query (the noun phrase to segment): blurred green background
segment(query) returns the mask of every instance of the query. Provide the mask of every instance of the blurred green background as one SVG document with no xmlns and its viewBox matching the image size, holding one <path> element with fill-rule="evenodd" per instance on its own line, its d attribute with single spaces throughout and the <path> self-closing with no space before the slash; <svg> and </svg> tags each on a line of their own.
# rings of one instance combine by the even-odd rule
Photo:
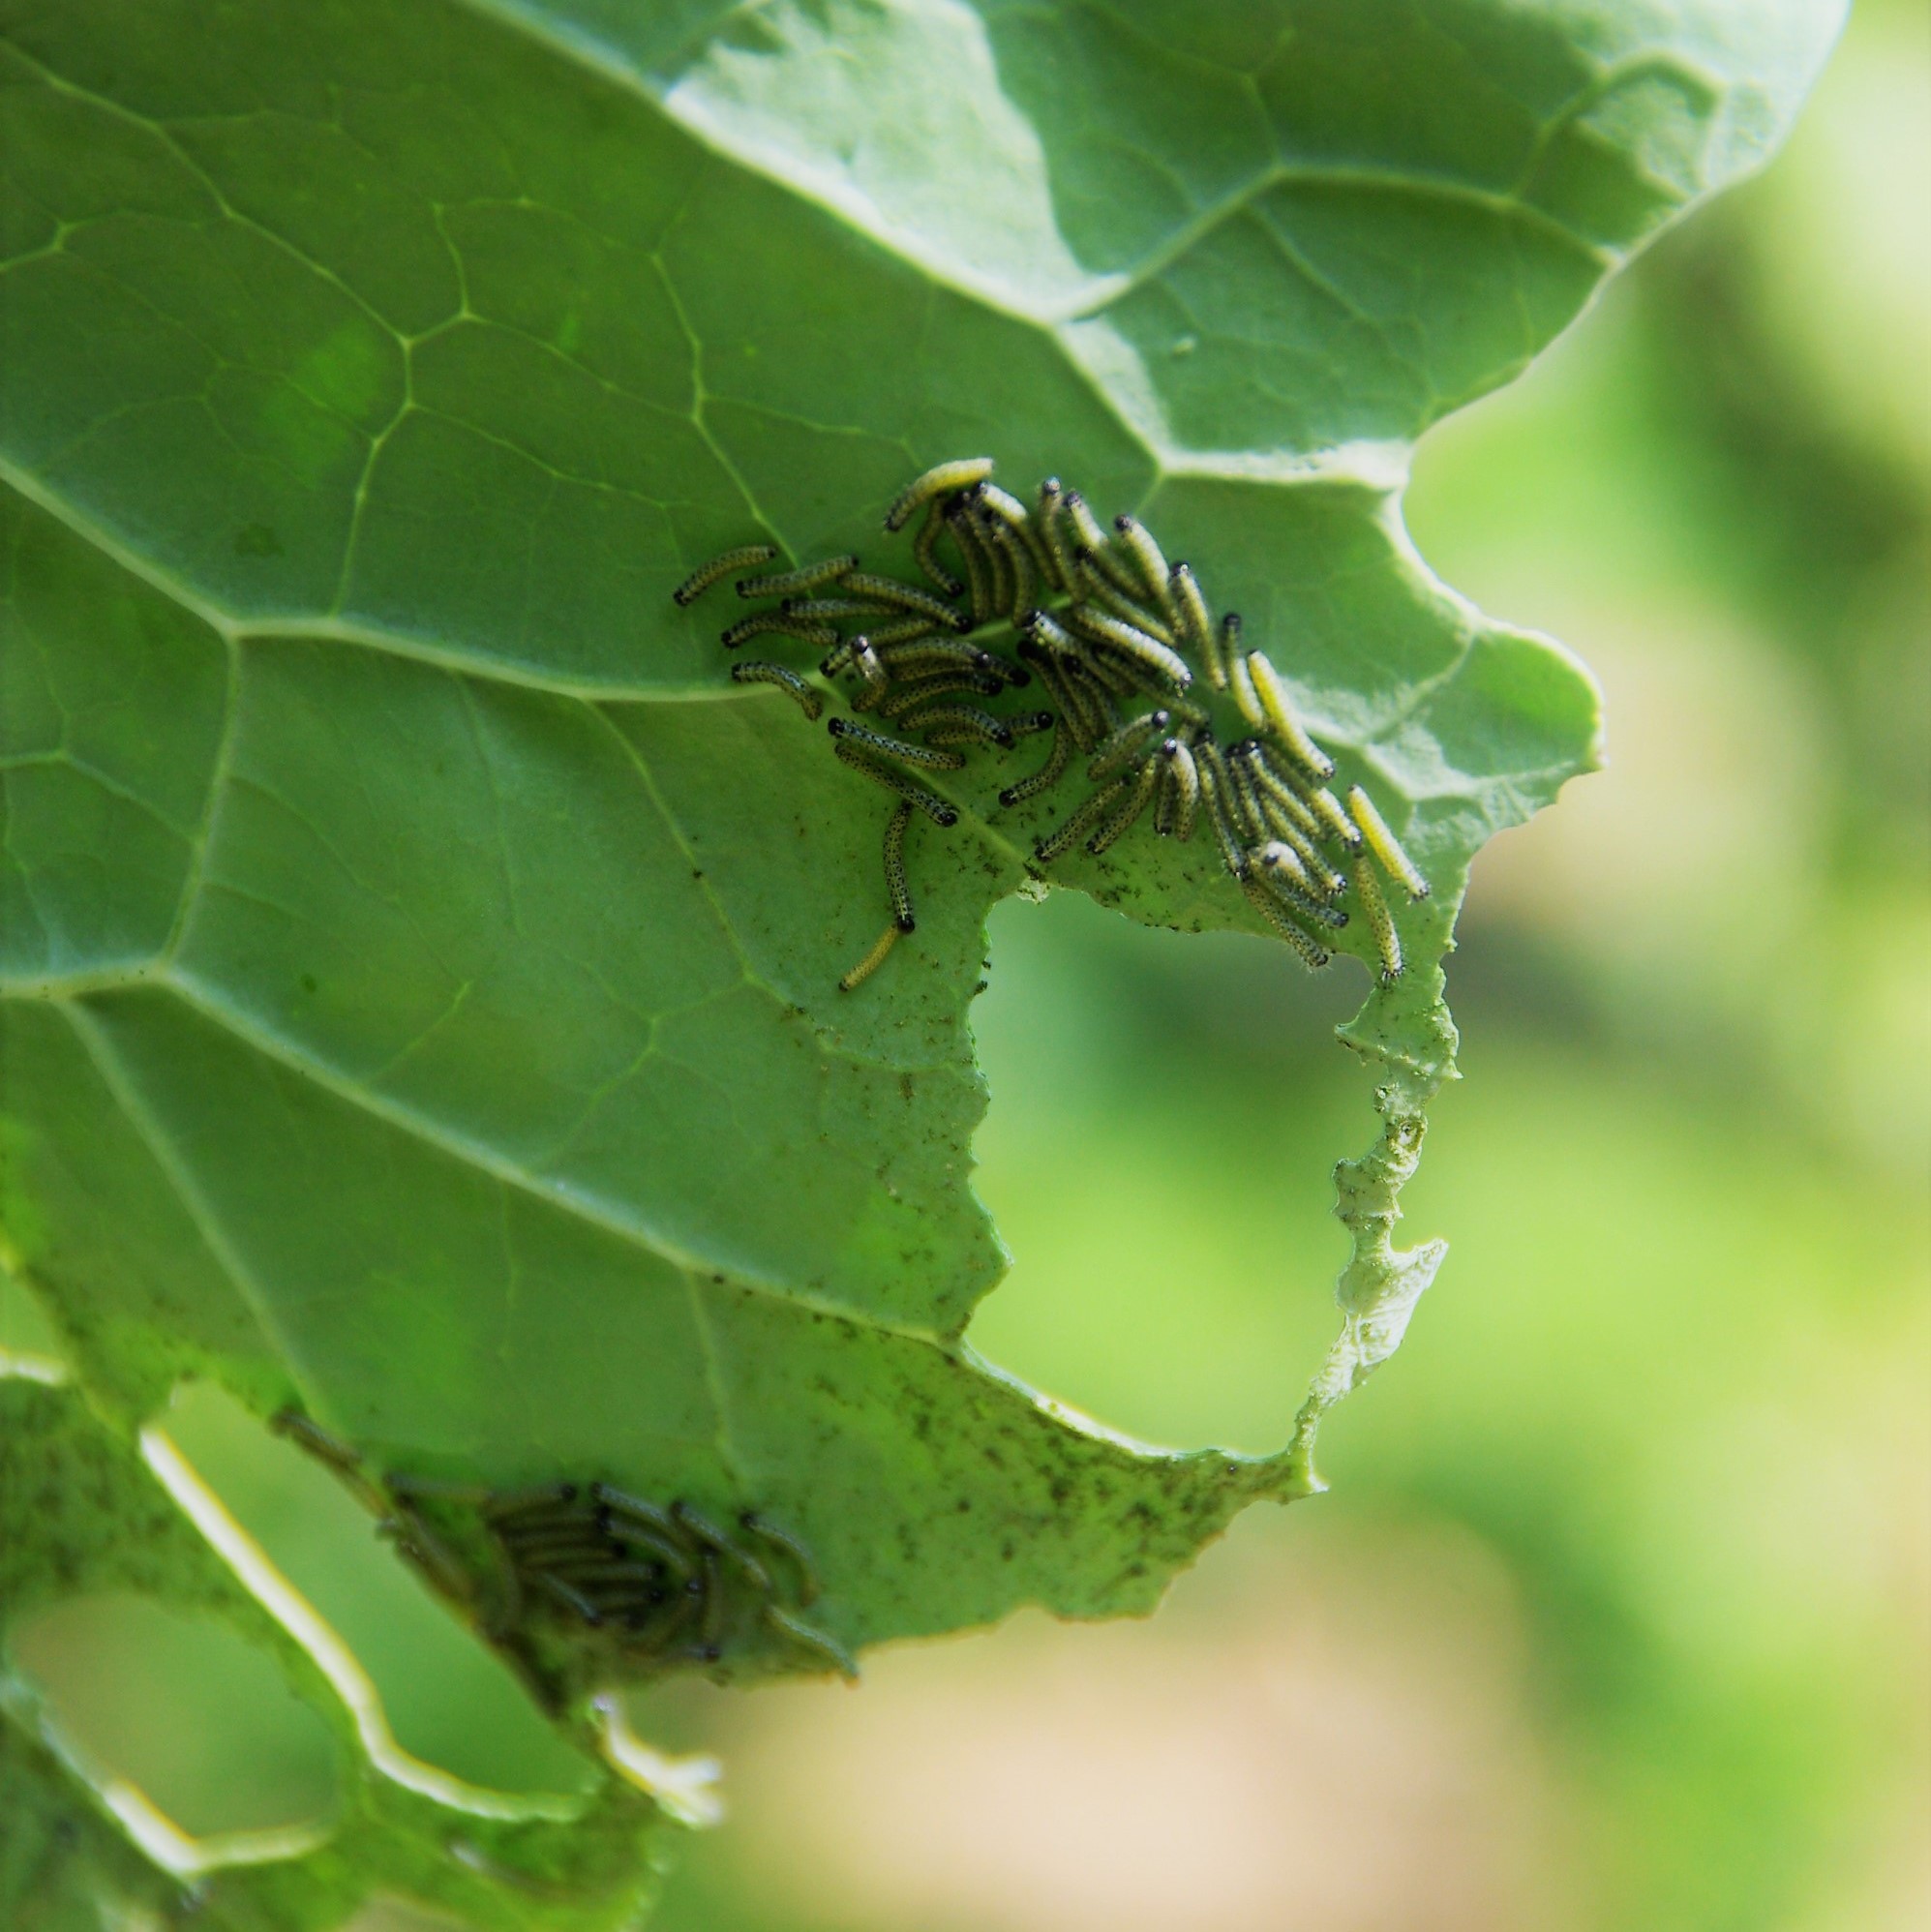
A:
<svg viewBox="0 0 1931 1932">
<path fill-rule="evenodd" d="M 1931 1182 L 1931 15 L 1918 0 L 1865 0 L 1790 149 L 1768 173 L 1664 238 L 1526 379 L 1429 438 L 1406 507 L 1418 547 L 1448 581 L 1494 614 L 1553 631 L 1589 660 L 1608 691 L 1612 767 L 1482 857 L 1450 981 L 1467 1080 L 1441 1102 L 1406 1226 L 1453 1247 L 1399 1357 L 1327 1426 L 1328 1497 L 1243 1520 L 1149 1624 L 1087 1629 L 1037 1619 L 871 1659 L 864 1687 L 655 1694 L 634 1713 L 654 1741 L 724 1757 L 731 1822 L 687 1847 L 660 1932 L 1888 1932 L 1931 1923 L 1931 1448 L 1924 1403 Z M 1264 943 L 1155 934 L 1059 893 L 1000 908 L 977 1029 L 994 1093 L 979 1183 L 1017 1259 L 972 1332 L 985 1354 L 1120 1427 L 1159 1440 L 1276 1447 L 1334 1327 L 1330 1166 L 1371 1137 L 1365 1080 L 1328 1035 L 1359 988 L 1310 982 Z M 508 1684 L 371 1544 L 353 1505 L 216 1397 L 184 1401 L 176 1435 L 372 1668 L 405 1744 L 470 1775 L 539 1787 L 573 1774 Z M 321 1732 L 212 1634 L 108 1602 L 32 1632 L 26 1650 L 76 1737 L 197 1830 L 303 1817 L 329 1783 Z"/>
</svg>

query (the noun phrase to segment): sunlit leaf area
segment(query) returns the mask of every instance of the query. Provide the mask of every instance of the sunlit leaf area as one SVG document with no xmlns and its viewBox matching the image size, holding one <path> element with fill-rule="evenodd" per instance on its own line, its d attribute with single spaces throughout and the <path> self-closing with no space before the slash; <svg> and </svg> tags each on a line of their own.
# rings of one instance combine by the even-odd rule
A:
<svg viewBox="0 0 1931 1932">
<path fill-rule="evenodd" d="M 448 13 L 465 68 L 378 130 L 462 214 L 403 247 L 334 131 L 301 158 L 245 113 L 180 117 L 179 180 L 132 118 L 101 136 L 102 208 L 19 218 L 8 259 L 30 288 L 39 257 L 139 289 L 60 329 L 53 296 L 5 416 L 10 609 L 55 613 L 106 662 L 132 637 L 148 655 L 104 755 L 158 811 L 104 787 L 86 868 L 49 865 L 47 891 L 117 909 L 17 1000 L 0 1191 L 0 1891 L 28 1932 L 1905 1932 L 1931 1914 L 1931 23 L 1916 0 L 1861 0 L 1785 148 L 1610 279 L 1557 334 L 1624 246 L 1681 200 L 1670 114 L 1634 85 L 1598 130 L 1612 148 L 1644 114 L 1653 209 L 1590 200 L 1587 145 L 1535 178 L 1563 220 L 1615 239 L 1579 267 L 1534 226 L 1373 231 L 1297 209 L 1303 245 L 1330 244 L 1388 315 L 1357 316 L 1324 376 L 1230 312 L 1241 125 L 1205 80 L 1241 36 L 1220 7 L 1121 9 L 1187 46 L 1199 96 L 1150 101 L 1117 69 L 1055 113 L 1023 64 L 950 79 L 1009 116 L 960 129 L 956 180 L 844 135 L 949 7 L 882 5 L 863 50 L 812 39 L 854 5 L 747 15 L 701 74 L 688 53 L 719 9 L 505 0 Z M 1445 949 L 1460 1075 L 1431 1101 L 1403 1242 L 1448 1238 L 1398 1354 L 1323 1424 L 1316 1495 L 1286 1451 L 1310 1378 L 1335 1343 L 1336 1162 L 1358 1160 L 1384 1123 L 1336 1028 L 1355 1018 L 1373 956 L 1305 974 L 1213 866 L 1075 857 L 1064 883 L 1020 889 L 1015 823 L 970 797 L 916 932 L 858 994 L 834 976 L 864 951 L 885 809 L 771 694 L 724 681 L 668 589 L 703 547 L 751 539 L 732 522 L 756 498 L 788 540 L 875 543 L 878 505 L 924 460 L 997 441 L 1037 473 L 1077 462 L 1318 651 L 1343 775 L 1393 774 L 1449 888 L 1402 908 L 1413 961 Z M 646 1471 L 668 1494 L 722 1479 L 658 1417 L 676 1391 L 727 1379 L 739 1452 L 813 1531 L 830 1657 L 860 1650 L 855 1683 L 778 1642 L 711 1683 L 697 1670 L 586 1702 L 574 1653 L 518 1652 L 375 1535 L 360 1469 L 346 1482 L 265 1419 L 285 1402 L 317 1406 L 383 1469 L 540 1481 L 558 1465 Z M 642 219 L 591 162 L 635 138 L 627 106 L 499 153 L 477 131 L 523 83 L 493 52 L 535 20 L 588 97 L 633 56 L 662 88 L 666 233 L 701 210 L 682 310 L 593 238 Z M 262 184 L 276 220 L 346 266 L 326 328 L 264 279 L 241 322 L 210 291 L 256 247 L 248 206 L 202 209 L 203 176 Z M 195 770 L 238 773 L 205 891 L 170 929 L 138 882 L 201 808 Z M 1 156 L 37 196 L 68 115 L 94 110 L 23 54 L 0 78 L 37 102 Z M 69 1161 L 44 1189 L 38 1150 L 103 1096 L 166 1173 Z M 132 24 L 98 95 L 248 83 L 211 32 L 205 73 L 163 87 Z M 221 1302 L 181 1256 L 167 1185 L 256 1287 Z M 708 332 L 746 341 L 712 391 L 635 398 Z M 1370 1008 L 1392 1051 L 1446 1037 L 1432 982 Z M 662 1266 L 698 1307 L 703 1360 L 635 1315 Z M 438 335 L 450 260 L 527 266 L 460 291 L 493 325 Z M 1537 695 L 1489 710 L 1470 641 L 1533 665 Z M 980 7 L 1011 47 L 1110 10 Z M 810 97 L 764 98 L 757 51 L 818 47 Z M 143 253 L 165 223 L 231 229 L 232 260 Z M 149 603 L 99 638 L 72 615 L 125 571 Z M 420 307 L 396 384 L 360 315 Z M 1419 435 L 1398 522 L 1361 478 Z M 819 325 L 826 276 L 859 279 L 852 339 Z M 1133 1497 L 1130 1534 L 1061 1533 L 1099 1498 Z M 786 844 L 746 804 L 745 772 L 786 793 Z M 499 854 L 516 956 L 486 958 Z M 978 1528 L 989 1508 L 1035 1525 L 1015 1557 Z M 968 1480 L 982 1515 L 936 1526 L 934 1496 Z M 1344 442 L 1361 475 L 1301 475 L 1307 453 Z M 477 1269 L 509 1312 L 486 1334 L 469 1318 Z M 861 1372 L 811 1329 L 842 1321 L 865 1339 Z M 673 832 L 633 836 L 638 773 Z M 1524 306 L 1498 321 L 1478 295 L 1517 277 Z M 1404 102 L 1461 72 L 1385 74 Z M 533 211 L 569 207 L 565 263 Z"/>
</svg>

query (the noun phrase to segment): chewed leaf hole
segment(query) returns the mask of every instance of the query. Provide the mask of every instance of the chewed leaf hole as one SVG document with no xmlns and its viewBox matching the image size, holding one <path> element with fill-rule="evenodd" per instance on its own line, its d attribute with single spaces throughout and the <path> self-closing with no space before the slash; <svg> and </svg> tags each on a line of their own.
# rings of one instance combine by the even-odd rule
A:
<svg viewBox="0 0 1931 1932">
<path fill-rule="evenodd" d="M 327 1472 L 214 1387 L 196 1383 L 178 1392 L 166 1425 L 167 1434 L 227 1508 L 347 1645 L 376 1686 L 394 1737 L 410 1755 L 479 1785 L 508 1792 L 583 1790 L 591 1773 L 540 1718 L 503 1663 L 443 1610 L 375 1532 L 370 1518 Z"/>
<path fill-rule="evenodd" d="M 293 1695 L 269 1660 L 222 1624 L 177 1614 L 132 1595 L 108 1594 L 71 1600 L 27 1621 L 13 1638 L 14 1658 L 40 1692 L 60 1733 L 91 1771 L 135 1785 L 153 1806 L 191 1838 L 304 1825 L 326 1818 L 335 1797 L 334 1751 L 324 1722 Z"/>
<path fill-rule="evenodd" d="M 972 1021 L 992 1102 L 976 1140 L 977 1184 L 1015 1256 L 1012 1271 L 982 1306 L 970 1331 L 972 1343 L 1002 1367 L 1126 1432 L 1163 1443 L 1277 1451 L 1287 1438 L 1308 1374 L 1328 1347 L 1336 1322 L 1331 1286 L 1349 1246 L 1334 1216 L 1333 1163 L 1366 1138 L 1371 1117 L 1356 1066 L 1332 1039 L 1352 988 L 1300 975 L 1267 942 L 1238 934 L 1182 935 L 1146 928 L 1071 892 L 1054 892 L 1042 904 L 1011 899 L 994 911 L 989 988 L 975 1004 Z"/>
</svg>

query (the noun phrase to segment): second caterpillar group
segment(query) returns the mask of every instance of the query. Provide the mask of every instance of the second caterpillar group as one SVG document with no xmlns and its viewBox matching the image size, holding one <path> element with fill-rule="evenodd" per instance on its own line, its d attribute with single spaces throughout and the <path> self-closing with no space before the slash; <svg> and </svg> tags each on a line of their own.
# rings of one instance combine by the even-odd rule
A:
<svg viewBox="0 0 1931 1932">
<path fill-rule="evenodd" d="M 761 572 L 779 553 L 768 543 L 734 548 L 698 568 L 673 593 L 682 607 L 738 573 L 737 594 L 763 606 L 724 628 L 720 643 L 734 652 L 755 638 L 788 638 L 824 649 L 819 677 L 847 695 L 851 713 L 828 719 L 834 755 L 896 798 L 884 836 L 884 872 L 891 918 L 874 947 L 838 982 L 855 991 L 917 924 L 906 870 L 906 839 L 916 813 L 942 830 L 957 825 L 958 808 L 930 786 L 977 756 L 1005 756 L 1034 735 L 1050 740 L 1044 760 L 997 795 L 1008 808 L 1057 786 L 1082 758 L 1086 796 L 1034 849 L 1042 867 L 1075 848 L 1103 854 L 1150 812 L 1154 832 L 1187 841 L 1203 823 L 1239 889 L 1312 970 L 1329 963 L 1323 934 L 1347 925 L 1351 900 L 1373 931 L 1384 982 L 1403 973 L 1403 951 L 1381 880 L 1419 899 L 1431 890 L 1365 789 L 1333 792 L 1334 763 L 1304 727 L 1267 652 L 1248 647 L 1237 612 L 1215 618 L 1188 562 L 1168 562 L 1151 532 L 1129 513 L 1103 526 L 1080 494 L 1048 476 L 1027 502 L 996 485 L 990 457 L 948 461 L 916 477 L 890 504 L 884 529 L 894 536 L 920 519 L 910 550 L 921 583 L 865 570 L 851 553 L 776 573 Z M 736 661 L 732 678 L 787 691 L 813 724 L 824 715 L 824 694 L 806 676 L 772 658 Z M 1195 676 L 1232 704 L 1248 734 L 1223 744 Z M 984 702 L 1036 683 L 1050 706 L 999 712 Z"/>
</svg>

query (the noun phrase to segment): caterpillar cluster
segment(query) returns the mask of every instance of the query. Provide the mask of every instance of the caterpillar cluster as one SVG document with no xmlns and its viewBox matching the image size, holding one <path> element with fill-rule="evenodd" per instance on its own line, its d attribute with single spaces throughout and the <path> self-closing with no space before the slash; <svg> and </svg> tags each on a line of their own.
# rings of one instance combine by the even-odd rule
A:
<svg viewBox="0 0 1931 1932">
<path fill-rule="evenodd" d="M 856 1674 L 849 1655 L 799 1615 L 820 1592 L 815 1567 L 800 1542 L 752 1510 L 740 1513 L 736 1536 L 684 1500 L 663 1506 L 597 1481 L 582 1489 L 568 1482 L 524 1493 L 493 1494 L 480 1510 L 501 1557 L 519 1615 L 522 1600 L 531 1595 L 582 1626 L 617 1633 L 621 1650 L 675 1661 L 711 1664 L 723 1656 L 729 1641 L 754 1621 L 848 1676 Z"/>
<path fill-rule="evenodd" d="M 1246 647 L 1238 613 L 1215 619 L 1188 563 L 1168 563 L 1151 531 L 1125 513 L 1106 530 L 1079 494 L 1047 477 L 1029 505 L 993 483 L 989 457 L 939 464 L 903 489 L 884 519 L 889 535 L 925 512 L 911 548 L 924 585 L 864 571 L 854 554 L 737 581 L 740 597 L 776 601 L 726 627 L 720 641 L 729 651 L 760 636 L 791 638 L 828 650 L 818 674 L 874 722 L 834 714 L 826 726 L 840 761 L 896 796 L 883 846 L 891 920 L 871 951 L 838 983 L 849 992 L 870 976 L 916 922 L 905 864 L 905 842 L 915 812 L 944 830 L 957 823 L 957 808 L 920 779 L 964 768 L 969 755 L 1009 753 L 1023 736 L 1051 734 L 1049 754 L 1035 770 L 998 793 L 1007 808 L 1057 786 L 1079 756 L 1091 791 L 1060 827 L 1036 841 L 1035 860 L 1046 866 L 1080 843 L 1097 855 L 1114 845 L 1151 809 L 1155 832 L 1188 841 L 1204 820 L 1229 876 L 1312 970 L 1329 963 L 1321 934 L 1345 927 L 1350 891 L 1374 937 L 1384 982 L 1402 974 L 1403 952 L 1380 875 L 1418 900 L 1431 890 L 1365 791 L 1353 786 L 1343 803 L 1328 786 L 1336 766 L 1302 724 L 1266 651 Z M 762 658 L 733 664 L 732 679 L 784 689 L 814 724 L 824 713 L 822 690 L 790 666 Z M 736 572 L 776 560 L 772 545 L 736 548 L 698 568 L 673 594 L 681 607 Z M 1196 669 L 1237 712 L 1249 734 L 1223 744 L 1195 682 Z M 1036 679 L 1055 709 L 999 713 L 983 703 Z M 1010 633 L 1018 641 L 1010 655 L 990 647 Z"/>
<path fill-rule="evenodd" d="M 515 1645 L 536 1615 L 610 1641 L 620 1659 L 709 1666 L 760 1634 L 774 1635 L 804 1657 L 853 1677 L 856 1664 L 840 1645 L 802 1616 L 820 1593 L 816 1567 L 802 1543 L 757 1511 L 741 1511 L 734 1532 L 681 1498 L 664 1506 L 599 1481 L 509 1491 L 393 1473 L 379 1483 L 367 1474 L 356 1452 L 297 1411 L 284 1410 L 272 1425 L 342 1474 L 377 1518 L 377 1529 L 444 1597 L 476 1610 L 472 1578 L 429 1521 L 429 1511 L 482 1531 L 495 1561 L 481 1621 L 492 1639 Z"/>
</svg>

